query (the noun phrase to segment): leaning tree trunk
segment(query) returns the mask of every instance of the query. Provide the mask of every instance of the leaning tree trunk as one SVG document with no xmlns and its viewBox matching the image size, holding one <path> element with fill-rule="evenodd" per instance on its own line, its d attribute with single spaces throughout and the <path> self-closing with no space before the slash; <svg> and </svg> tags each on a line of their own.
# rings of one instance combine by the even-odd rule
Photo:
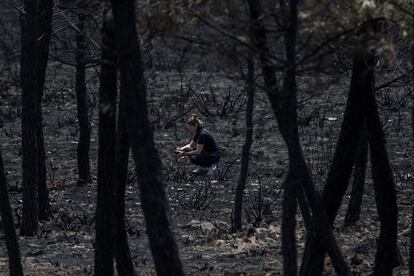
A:
<svg viewBox="0 0 414 276">
<path fill-rule="evenodd" d="M 392 268 L 399 264 L 399 255 L 396 245 L 397 209 L 395 187 L 385 146 L 385 141 L 379 117 L 374 94 L 375 72 L 375 55 L 366 44 L 369 37 L 360 45 L 354 56 L 353 76 L 351 82 L 351 88 L 344 120 L 334 159 L 324 191 L 324 200 L 331 224 L 333 223 L 345 192 L 355 159 L 355 153 L 365 119 L 367 125 L 371 156 L 372 170 L 377 204 L 381 225 L 381 230 L 376 258 L 375 274 L 390 275 Z M 324 246 L 317 246 L 310 261 L 312 265 L 309 275 L 319 275 L 323 269 L 324 257 Z M 378 22 L 371 22 L 370 26 L 377 34 Z M 320 237 L 316 236 L 311 243 L 317 244 Z M 353 113 L 351 109 L 351 103 L 354 109 Z M 346 120 L 348 114 L 351 120 Z M 367 34 L 368 28 L 363 30 Z M 359 90 L 351 93 L 353 89 Z"/>
<path fill-rule="evenodd" d="M 126 230 L 125 213 L 125 193 L 128 176 L 128 165 L 129 155 L 128 136 L 126 122 L 127 118 L 126 109 L 126 93 L 124 90 L 123 84 L 121 82 L 120 93 L 119 108 L 117 128 L 117 140 L 116 144 L 114 176 L 115 205 L 114 212 L 115 240 L 115 258 L 118 275 L 137 275 L 135 271 L 130 253 L 128 242 L 128 238 Z"/>
<path fill-rule="evenodd" d="M 365 183 L 366 171 L 367 164 L 368 158 L 368 136 L 367 131 L 365 126 L 362 131 L 361 138 L 357 149 L 354 170 L 353 182 L 352 186 L 351 195 L 346 215 L 344 221 L 344 228 L 355 224 L 360 219 L 360 215 L 363 196 Z"/>
<path fill-rule="evenodd" d="M 279 129 L 287 146 L 289 155 L 289 169 L 288 176 L 284 185 L 283 214 L 283 223 L 282 227 L 283 235 L 284 274 L 289 275 L 297 275 L 295 235 L 296 194 L 298 190 L 302 186 L 307 197 L 312 211 L 314 221 L 318 223 L 317 228 L 309 229 L 312 231 L 319 231 L 323 233 L 320 242 L 329 247 L 329 251 L 334 265 L 338 273 L 345 275 L 350 274 L 350 270 L 343 258 L 330 228 L 329 223 L 317 195 L 314 190 L 313 184 L 300 146 L 297 122 L 296 75 L 295 52 L 297 25 L 297 2 L 294 0 L 289 2 L 289 10 L 287 34 L 285 36 L 285 41 L 288 64 L 282 91 L 278 91 L 274 67 L 266 56 L 269 52 L 267 45 L 265 28 L 260 20 L 262 12 L 259 1 L 248 0 L 251 15 L 254 19 L 255 23 L 255 45 L 260 54 L 260 58 L 263 72 L 266 91 L 270 101 L 279 126 Z"/>
<path fill-rule="evenodd" d="M 234 207 L 233 227 L 233 231 L 241 231 L 242 227 L 242 214 L 243 196 L 247 179 L 248 174 L 249 160 L 250 148 L 252 143 L 253 133 L 253 120 L 254 98 L 255 88 L 254 65 L 253 55 L 250 50 L 248 56 L 248 61 L 247 80 L 246 82 L 247 86 L 246 90 L 247 94 L 246 115 L 246 125 L 245 142 L 242 150 L 241 165 L 240 174 L 236 191 Z"/>
<path fill-rule="evenodd" d="M 42 122 L 41 103 L 44 87 L 49 45 L 51 34 L 51 29 L 53 1 L 49 0 L 42 0 L 34 1 L 24 0 L 24 13 L 21 14 L 21 30 L 22 36 L 21 63 L 20 73 L 22 92 L 22 141 L 23 163 L 23 178 L 22 182 L 23 190 L 23 209 L 21 229 L 20 234 L 24 236 L 33 236 L 37 230 L 39 214 L 41 219 L 47 219 L 50 213 L 50 209 L 46 184 L 45 154 L 43 137 Z"/>
<path fill-rule="evenodd" d="M 256 47 L 260 54 L 260 60 L 264 77 L 265 88 L 268 95 L 277 120 L 281 122 L 279 129 L 287 145 L 289 153 L 289 170 L 287 178 L 283 185 L 284 189 L 283 197 L 282 238 L 282 247 L 284 263 L 283 271 L 285 275 L 297 275 L 297 262 L 296 239 L 295 235 L 296 219 L 295 220 L 297 206 L 296 201 L 296 192 L 298 185 L 298 181 L 293 177 L 300 172 L 293 173 L 295 156 L 298 150 L 298 136 L 294 137 L 297 130 L 296 113 L 296 99 L 295 70 L 294 66 L 289 68 L 293 75 L 285 74 L 285 86 L 288 90 L 287 84 L 293 84 L 292 91 L 284 90 L 283 92 L 288 94 L 283 98 L 283 102 L 279 101 L 278 106 L 273 105 L 281 98 L 276 95 L 279 93 L 277 86 L 276 74 L 273 66 L 265 55 L 270 52 L 268 51 L 266 33 L 262 23 L 259 18 L 262 13 L 261 3 L 253 0 L 248 0 L 250 15 L 253 21 L 254 42 Z M 284 123 L 282 117 L 287 120 Z M 293 44 L 293 55 L 295 46 Z"/>
<path fill-rule="evenodd" d="M 338 140 L 331 167 L 326 182 L 323 193 L 323 201 L 325 205 L 325 209 L 331 225 L 333 224 L 336 215 L 341 203 L 343 196 L 347 189 L 349 180 L 355 160 L 356 149 L 360 140 L 365 114 L 364 110 L 366 100 L 364 96 L 370 84 L 370 77 L 369 73 L 372 69 L 366 55 L 359 51 L 354 54 L 351 83 L 345 112 L 340 135 Z M 315 236 L 307 240 L 306 244 L 314 248 L 309 259 L 307 268 L 302 271 L 311 275 L 320 275 L 323 269 L 325 249 L 319 242 L 320 236 Z"/>
<path fill-rule="evenodd" d="M 89 155 L 90 141 L 90 125 L 88 111 L 88 99 L 85 79 L 86 57 L 86 43 L 84 31 L 85 16 L 84 11 L 80 11 L 78 16 L 79 22 L 77 25 L 78 28 L 76 36 L 76 88 L 77 110 L 77 115 L 79 126 L 79 139 L 77 149 L 78 180 L 78 184 L 83 184 L 91 182 Z M 79 7 L 80 10 L 83 7 Z"/>
<path fill-rule="evenodd" d="M 380 225 L 380 235 L 377 244 L 377 251 L 375 259 L 374 275 L 392 275 L 394 267 L 398 266 L 401 262 L 397 246 L 397 232 L 398 214 L 397 199 L 394 180 L 388 157 L 383 129 L 378 112 L 374 89 L 375 83 L 373 74 L 372 79 L 371 89 L 368 90 L 367 117 L 368 134 L 370 147 L 370 153 L 372 168 L 372 175 L 375 191 L 375 195 L 379 217 Z"/>
<path fill-rule="evenodd" d="M 325 213 L 318 195 L 314 190 L 313 184 L 300 146 L 297 123 L 296 75 L 295 52 L 297 25 L 297 2 L 294 0 L 289 2 L 289 10 L 287 34 L 285 36 L 286 49 L 288 64 L 288 68 L 285 74 L 284 85 L 282 91 L 278 91 L 274 67 L 268 59 L 267 55 L 269 52 L 266 39 L 266 32 L 262 22 L 259 19 L 262 13 L 259 1 L 248 0 L 251 15 L 255 20 L 256 24 L 255 29 L 255 47 L 259 50 L 266 91 L 270 101 L 279 126 L 279 129 L 287 146 L 289 154 L 289 172 L 285 185 L 283 209 L 283 222 L 282 229 L 284 237 L 282 242 L 284 257 L 284 273 L 287 275 L 293 275 L 297 274 L 295 236 L 295 226 L 296 200 L 298 188 L 302 187 L 308 199 L 312 212 L 314 225 L 310 230 L 313 234 L 322 233 L 320 242 L 329 248 L 329 252 L 336 271 L 342 275 L 349 275 L 350 271 L 348 266 L 345 262 L 333 235 L 332 230 L 329 226 L 329 222 Z"/>
<path fill-rule="evenodd" d="M 126 98 L 127 126 L 128 137 L 136 167 L 137 177 L 139 184 L 141 201 L 150 245 L 156 269 L 158 275 L 184 275 L 174 235 L 170 227 L 168 202 L 162 179 L 161 162 L 154 144 L 153 133 L 148 117 L 144 76 L 140 47 L 136 28 L 135 5 L 134 0 L 113 0 L 112 4 L 114 13 L 118 46 L 119 64 L 121 75 L 121 81 Z"/>
<path fill-rule="evenodd" d="M 116 108 L 117 86 L 117 76 L 115 47 L 115 32 L 112 13 L 109 3 L 106 3 L 103 13 L 102 44 L 100 81 L 99 100 L 99 120 L 98 141 L 99 145 L 98 152 L 98 174 L 97 183 L 98 189 L 97 193 L 96 222 L 95 255 L 95 275 L 113 275 L 114 246 L 113 219 L 114 195 L 113 188 L 116 135 Z"/>
<path fill-rule="evenodd" d="M 9 259 L 9 275 L 23 275 L 23 271 L 22 267 L 19 247 L 16 235 L 16 232 L 9 200 L 7 188 L 7 183 L 6 178 L 4 172 L 3 160 L 2 155 L 0 150 L 0 208 L 1 220 L 4 230 L 6 238 L 6 245 L 8 253 Z"/>
</svg>

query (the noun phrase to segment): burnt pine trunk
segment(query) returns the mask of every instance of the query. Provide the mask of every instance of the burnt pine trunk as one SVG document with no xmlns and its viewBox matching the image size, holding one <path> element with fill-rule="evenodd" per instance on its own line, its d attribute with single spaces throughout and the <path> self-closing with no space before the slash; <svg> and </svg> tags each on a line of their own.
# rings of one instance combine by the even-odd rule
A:
<svg viewBox="0 0 414 276">
<path fill-rule="evenodd" d="M 38 102 L 37 106 L 38 110 L 36 113 L 38 116 L 35 121 L 38 125 L 36 128 L 37 132 L 39 177 L 38 188 L 38 198 L 39 218 L 42 220 L 48 220 L 52 213 L 50 206 L 49 195 L 46 179 L 46 168 L 45 161 L 46 157 L 44 144 L 42 111 L 41 106 L 45 81 L 45 77 L 47 65 L 50 40 L 51 36 L 52 28 L 53 1 L 47 0 L 37 0 L 40 2 L 39 9 L 41 11 L 39 14 L 39 27 L 38 34 L 42 39 L 38 40 L 38 53 L 39 57 L 38 61 L 37 76 L 39 83 L 37 94 L 39 95 L 37 98 Z M 44 35 L 45 39 L 43 39 Z"/>
<path fill-rule="evenodd" d="M 368 131 L 368 136 L 371 154 L 372 172 L 381 229 L 380 235 L 377 247 L 376 264 L 374 271 L 374 275 L 391 275 L 393 267 L 397 266 L 400 262 L 398 250 L 396 245 L 398 212 L 397 208 L 395 186 L 386 150 L 384 136 L 381 123 L 379 117 L 374 93 L 375 75 L 375 55 L 365 43 L 369 40 L 371 33 L 366 33 L 368 36 L 355 54 L 354 60 L 353 77 L 351 81 L 351 91 L 353 87 L 358 90 L 353 99 L 348 98 L 348 105 L 352 102 L 355 106 L 363 104 L 359 108 L 360 112 L 360 116 L 353 116 L 355 129 L 350 128 L 348 132 L 349 142 L 354 145 L 354 150 L 349 146 L 349 151 L 341 156 L 345 159 L 334 160 L 338 153 L 335 153 L 333 165 L 329 174 L 326 188 L 324 191 L 324 197 L 327 211 L 330 216 L 331 223 L 333 223 L 344 193 L 346 189 L 346 183 L 340 182 L 350 178 L 351 164 L 350 157 L 346 154 L 352 154 L 355 160 L 355 152 L 357 141 L 355 141 L 356 135 L 360 140 L 361 132 L 365 117 Z M 311 262 L 315 273 L 322 271 L 324 250 L 320 248 L 313 253 L 315 253 Z M 364 32 L 371 31 L 368 27 L 372 28 L 372 33 L 378 33 L 378 22 L 370 22 Z M 337 148 L 337 152 L 343 132 L 341 130 L 341 135 Z M 337 177 L 337 181 L 332 181 L 334 175 Z M 342 170 L 346 171 L 346 175 L 338 176 L 345 173 Z M 317 237 L 313 242 L 317 244 Z M 356 73 L 357 69 L 360 73 Z"/>
<path fill-rule="evenodd" d="M 361 134 L 361 138 L 357 149 L 354 169 L 354 173 L 352 186 L 351 195 L 347 211 L 344 222 L 344 226 L 347 227 L 355 224 L 360 219 L 360 215 L 363 196 L 365 183 L 366 171 L 367 164 L 368 158 L 368 136 L 367 132 L 366 127 L 364 127 Z"/>
<path fill-rule="evenodd" d="M 115 178 L 114 182 L 115 186 L 115 206 L 114 213 L 115 235 L 115 258 L 118 275 L 137 275 L 134 269 L 134 266 L 129 249 L 128 241 L 128 237 L 125 226 L 126 226 L 125 219 L 125 190 L 128 179 L 128 159 L 129 155 L 128 136 L 126 122 L 126 94 L 121 82 L 121 94 L 119 102 L 118 124 L 117 129 L 117 138 L 115 156 Z"/>
<path fill-rule="evenodd" d="M 289 158 L 289 169 L 288 176 L 284 185 L 283 212 L 283 226 L 282 224 L 283 238 L 282 242 L 284 261 L 284 274 L 289 275 L 297 275 L 296 254 L 295 227 L 296 201 L 298 188 L 302 187 L 307 197 L 312 211 L 314 224 L 319 227 L 310 230 L 314 233 L 321 232 L 323 238 L 319 241 L 328 247 L 331 258 L 337 272 L 342 275 L 349 275 L 350 271 L 339 250 L 331 230 L 325 213 L 320 200 L 314 190 L 312 181 L 300 146 L 297 122 L 296 75 L 295 52 L 297 25 L 297 2 L 293 0 L 289 2 L 289 7 L 288 26 L 285 37 L 285 41 L 287 58 L 287 65 L 288 69 L 285 73 L 284 82 L 282 91 L 278 91 L 274 67 L 267 57 L 269 51 L 267 45 L 265 28 L 260 20 L 262 13 L 259 1 L 248 0 L 251 15 L 255 22 L 255 46 L 259 52 L 264 77 L 265 89 L 270 101 L 279 126 L 279 129 L 288 148 Z"/>
<path fill-rule="evenodd" d="M 136 28 L 135 9 L 135 4 L 133 0 L 123 0 L 121 1 L 112 1 L 115 20 L 118 48 L 118 58 L 121 75 L 121 82 L 126 99 L 127 125 L 128 137 L 136 167 L 137 177 L 139 184 L 141 202 L 146 223 L 147 232 L 156 270 L 158 275 L 183 275 L 182 265 L 179 256 L 176 242 L 170 226 L 169 215 L 169 206 L 162 179 L 161 163 L 153 141 L 153 130 L 148 119 L 146 97 L 146 91 L 140 47 Z"/>
<path fill-rule="evenodd" d="M 113 215 L 114 200 L 113 183 L 115 156 L 116 132 L 116 108 L 117 86 L 117 76 L 115 46 L 116 45 L 114 23 L 111 9 L 109 3 L 106 2 L 103 13 L 102 40 L 101 67 L 100 78 L 99 101 L 99 119 L 98 142 L 98 174 L 97 183 L 98 189 L 97 193 L 96 222 L 95 255 L 95 275 L 113 275 L 114 246 Z"/>
<path fill-rule="evenodd" d="M 246 127 L 245 140 L 242 151 L 241 161 L 241 165 L 240 174 L 236 190 L 234 210 L 233 227 L 233 231 L 242 231 L 242 216 L 243 196 L 246 184 L 248 174 L 250 149 L 252 144 L 253 132 L 253 118 L 254 100 L 255 88 L 254 65 L 253 54 L 249 50 L 248 59 L 248 65 L 246 85 L 247 98 L 246 111 Z"/>
<path fill-rule="evenodd" d="M 4 229 L 5 234 L 6 238 L 6 245 L 9 258 L 9 274 L 18 276 L 23 274 L 23 272 L 19 247 L 18 241 L 16 236 L 16 232 L 9 200 L 7 187 L 7 183 L 5 175 L 2 155 L 0 150 L 0 206 L 1 222 Z"/>
<path fill-rule="evenodd" d="M 86 57 L 86 41 L 84 32 L 85 16 L 84 11 L 80 10 L 78 16 L 79 21 L 77 25 L 78 30 L 76 36 L 76 88 L 77 110 L 77 115 L 79 126 L 79 139 L 77 149 L 78 182 L 79 184 L 83 184 L 91 182 L 89 155 L 90 141 L 90 125 L 88 111 L 88 99 L 85 79 Z M 82 10 L 82 7 L 78 8 Z"/>
<path fill-rule="evenodd" d="M 296 201 L 296 189 L 298 183 L 295 178 L 295 173 L 292 172 L 296 151 L 291 147 L 292 143 L 297 151 L 297 146 L 292 139 L 291 133 L 286 133 L 282 124 L 279 129 L 288 148 L 289 154 L 289 170 L 288 175 L 283 185 L 284 189 L 282 208 L 283 206 L 282 229 L 282 247 L 284 264 L 283 269 L 284 275 L 297 275 L 297 262 L 296 239 L 295 235 L 296 219 L 295 220 L 297 206 Z M 278 122 L 286 115 L 288 110 L 296 112 L 295 108 L 290 110 L 286 108 L 295 104 L 295 99 L 291 98 L 296 96 L 296 90 L 290 91 L 294 94 L 286 95 L 283 99 L 283 103 L 279 102 L 284 112 L 281 112 L 278 106 L 273 105 L 279 100 L 277 94 L 281 94 L 278 90 L 275 70 L 272 63 L 265 55 L 270 52 L 268 50 L 266 33 L 260 18 L 263 12 L 260 1 L 248 0 L 250 16 L 253 21 L 254 42 L 255 46 L 259 52 L 260 61 L 264 78 L 265 88 Z M 294 127 L 289 130 L 295 131 L 295 127 L 296 113 L 291 116 L 286 118 L 285 126 L 289 125 Z M 292 75 L 290 81 L 295 81 L 295 75 Z M 288 68 L 295 73 L 294 66 Z M 286 72 L 286 79 L 288 75 Z M 290 101 L 293 99 L 293 103 Z"/>
<path fill-rule="evenodd" d="M 354 55 L 351 81 L 344 118 L 342 123 L 340 135 L 337 143 L 331 167 L 326 182 L 323 193 L 323 200 L 330 224 L 332 225 L 342 200 L 343 196 L 347 189 L 349 180 L 355 160 L 356 149 L 360 140 L 364 120 L 366 101 L 364 95 L 370 84 L 370 74 L 371 66 L 367 57 L 364 53 L 364 50 L 358 49 Z M 304 275 L 320 275 L 323 269 L 325 249 L 319 242 L 320 236 L 316 235 L 308 238 L 305 245 L 313 248 L 306 266 L 302 263 Z"/>
<path fill-rule="evenodd" d="M 48 220 L 52 214 L 49 198 L 49 194 L 47 186 L 46 177 L 46 169 L 45 162 L 46 156 L 45 152 L 43 131 L 42 122 L 41 104 L 39 101 L 39 109 L 38 113 L 40 117 L 37 129 L 38 135 L 37 142 L 38 140 L 38 148 L 39 152 L 38 157 L 39 172 L 38 193 L 38 197 L 39 219 L 42 220 Z"/>
<path fill-rule="evenodd" d="M 50 209 L 46 184 L 45 154 L 43 137 L 41 103 L 43 93 L 51 32 L 53 0 L 42 0 L 34 1 L 24 0 L 24 13 L 21 14 L 21 34 L 22 38 L 21 61 L 20 75 L 22 92 L 22 141 L 23 163 L 23 178 L 22 182 L 23 190 L 23 208 L 22 221 L 20 233 L 23 236 L 32 236 L 37 232 L 39 215 L 43 219 L 47 219 L 50 213 Z"/>
<path fill-rule="evenodd" d="M 412 214 L 411 228 L 410 239 L 410 247 L 409 266 L 410 276 L 414 276 L 414 207 L 413 205 Z M 411 118 L 412 128 L 413 142 L 414 140 L 414 92 L 411 97 L 412 97 L 412 114 Z M 414 67 L 414 40 L 412 41 L 411 50 L 411 63 L 413 69 Z M 411 82 L 411 86 L 414 87 L 414 70 L 412 71 Z M 414 15 L 412 18 L 412 31 L 414 35 Z"/>
<path fill-rule="evenodd" d="M 392 170 L 389 162 L 384 134 L 378 111 L 374 89 L 375 83 L 373 74 L 372 78 L 371 89 L 368 90 L 367 114 L 368 137 L 370 148 L 370 155 L 372 167 L 372 176 L 375 190 L 375 194 L 380 224 L 380 234 L 377 243 L 377 251 L 375 259 L 374 275 L 392 275 L 394 267 L 398 266 L 401 262 L 397 246 L 397 232 L 398 214 L 397 199 Z"/>
<path fill-rule="evenodd" d="M 302 186 L 298 188 L 300 189 L 296 192 L 297 202 L 299 205 L 302 217 L 305 223 L 305 225 L 306 229 L 310 229 L 311 221 L 312 216 L 308 206 L 309 205 L 306 199 L 305 192 Z M 285 0 L 279 0 L 279 5 L 281 9 L 282 9 L 284 14 L 289 14 L 289 10 L 287 7 Z M 292 37 L 291 32 L 285 32 L 284 36 L 285 40 L 285 44 L 286 50 L 290 47 L 289 46 L 288 44 Z"/>
<path fill-rule="evenodd" d="M 115 234 L 115 256 L 117 271 L 119 276 L 128 275 L 136 275 L 130 253 L 128 242 L 128 237 L 126 232 L 125 211 L 125 192 L 128 176 L 128 163 L 129 155 L 128 136 L 126 122 L 127 118 L 126 107 L 126 93 L 124 90 L 123 84 L 121 82 L 118 119 L 117 128 L 117 139 L 115 157 L 116 155 L 114 172 L 115 198 L 114 218 Z"/>
</svg>

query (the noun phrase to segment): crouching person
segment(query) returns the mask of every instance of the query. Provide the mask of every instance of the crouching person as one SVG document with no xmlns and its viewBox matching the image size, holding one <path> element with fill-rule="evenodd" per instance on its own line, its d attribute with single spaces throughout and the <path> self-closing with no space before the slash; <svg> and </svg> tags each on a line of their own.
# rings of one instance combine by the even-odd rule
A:
<svg viewBox="0 0 414 276">
<path fill-rule="evenodd" d="M 194 135 L 192 141 L 188 144 L 180 148 L 177 148 L 178 156 L 186 156 L 190 158 L 191 163 L 200 166 L 200 168 L 192 172 L 199 174 L 205 173 L 212 169 L 215 165 L 220 159 L 221 153 L 214 137 L 210 131 L 203 127 L 203 123 L 197 116 L 196 114 L 193 114 L 190 119 L 186 122 L 187 129 Z"/>
</svg>

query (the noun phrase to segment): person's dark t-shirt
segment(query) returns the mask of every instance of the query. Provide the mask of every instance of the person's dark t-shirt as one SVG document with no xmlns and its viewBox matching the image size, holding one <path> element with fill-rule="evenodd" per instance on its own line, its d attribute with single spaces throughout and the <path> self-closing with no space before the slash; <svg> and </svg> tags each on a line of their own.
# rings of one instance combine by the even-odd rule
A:
<svg viewBox="0 0 414 276">
<path fill-rule="evenodd" d="M 212 154 L 214 153 L 220 155 L 220 151 L 217 145 L 216 141 L 211 133 L 211 132 L 204 128 L 201 129 L 201 130 L 196 133 L 193 139 L 194 142 L 204 145 L 202 152 L 207 152 Z"/>
</svg>

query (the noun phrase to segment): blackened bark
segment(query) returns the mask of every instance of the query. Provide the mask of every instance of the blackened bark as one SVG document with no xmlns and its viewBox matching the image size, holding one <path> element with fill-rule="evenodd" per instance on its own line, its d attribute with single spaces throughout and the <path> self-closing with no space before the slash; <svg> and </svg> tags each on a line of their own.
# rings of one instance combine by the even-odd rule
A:
<svg viewBox="0 0 414 276">
<path fill-rule="evenodd" d="M 36 113 L 37 117 L 35 119 L 37 135 L 38 165 L 39 178 L 38 187 L 38 198 L 39 218 L 42 220 L 48 220 L 52 213 L 50 206 L 49 194 L 47 186 L 46 167 L 45 161 L 46 157 L 44 142 L 42 108 L 41 106 L 45 81 L 46 70 L 47 66 L 52 27 L 53 1 L 49 0 L 39 0 L 39 10 L 40 10 L 38 19 L 39 25 L 37 32 L 38 37 L 37 40 L 38 45 L 37 48 L 38 60 L 37 75 L 39 86 L 36 88 L 38 97 L 37 98 L 38 102 L 37 106 L 38 110 Z M 38 39 L 40 36 L 43 39 Z"/>
<path fill-rule="evenodd" d="M 265 88 L 267 93 L 277 120 L 280 124 L 279 129 L 288 148 L 289 156 L 289 170 L 287 179 L 283 185 L 284 189 L 282 208 L 283 206 L 282 227 L 282 246 L 284 262 L 284 267 L 283 269 L 284 275 L 297 275 L 297 259 L 295 229 L 296 221 L 295 217 L 297 208 L 296 199 L 296 193 L 298 181 L 293 176 L 300 173 L 292 171 L 296 165 L 295 162 L 299 144 L 298 133 L 294 135 L 297 130 L 296 115 L 296 94 L 295 71 L 294 60 L 290 65 L 285 75 L 284 86 L 283 91 L 278 91 L 276 76 L 274 68 L 271 62 L 266 56 L 269 51 L 267 44 L 266 32 L 260 19 L 262 13 L 261 2 L 250 0 L 248 2 L 251 17 L 253 21 L 254 42 L 259 51 L 260 60 L 265 84 Z M 288 49 L 290 58 L 293 50 L 293 60 L 295 53 L 295 44 L 293 44 L 293 49 Z M 295 43 L 295 34 L 293 32 L 293 41 L 290 42 Z"/>
<path fill-rule="evenodd" d="M 400 264 L 400 258 L 397 246 L 397 231 L 398 213 L 397 200 L 392 170 L 389 163 L 384 134 L 381 124 L 374 92 L 374 74 L 372 77 L 371 89 L 368 90 L 367 117 L 368 134 L 370 149 L 370 153 L 372 168 L 372 175 L 375 191 L 375 195 L 379 217 L 380 225 L 380 235 L 377 244 L 377 251 L 375 259 L 374 275 L 393 275 L 393 268 Z"/>
<path fill-rule="evenodd" d="M 311 225 L 312 217 L 309 209 L 308 206 L 309 205 L 306 200 L 305 194 L 303 190 L 303 187 L 300 188 L 302 189 L 298 192 L 297 193 L 297 200 L 300 207 L 301 214 L 305 224 L 306 229 L 310 229 Z"/>
<path fill-rule="evenodd" d="M 114 174 L 115 194 L 114 223 L 115 229 L 115 256 L 117 271 L 119 276 L 133 275 L 137 275 L 135 271 L 130 253 L 128 242 L 128 238 L 126 230 L 125 213 L 125 191 L 128 175 L 128 163 L 129 155 L 128 136 L 126 122 L 127 118 L 126 107 L 126 95 L 122 82 L 121 84 L 121 88 L 117 128 L 117 133 L 115 170 Z"/>
<path fill-rule="evenodd" d="M 357 51 L 354 55 L 351 82 L 346 108 L 340 134 L 331 166 L 323 193 L 323 200 L 330 224 L 332 225 L 342 200 L 343 196 L 347 189 L 349 180 L 355 160 L 355 156 L 363 125 L 365 113 L 364 109 L 366 105 L 366 92 L 370 85 L 371 80 L 373 60 L 365 51 Z M 308 260 L 308 266 L 302 265 L 304 275 L 320 275 L 323 269 L 324 258 L 325 250 L 319 240 L 322 236 L 317 235 L 308 237 L 312 239 L 307 239 L 307 244 L 313 248 Z"/>
<path fill-rule="evenodd" d="M 111 9 L 108 3 L 106 3 L 103 13 L 102 40 L 102 51 L 101 56 L 102 62 L 100 76 L 99 103 L 99 129 L 98 134 L 99 138 L 98 159 L 98 171 L 97 186 L 98 184 L 96 215 L 95 266 L 95 275 L 113 275 L 114 246 L 113 215 L 114 200 L 113 183 L 115 156 L 116 132 L 116 108 L 117 86 L 116 53 L 115 55 L 115 32 L 113 18 Z"/>
<path fill-rule="evenodd" d="M 411 214 L 411 223 L 410 244 L 410 258 L 409 262 L 410 270 L 410 276 L 414 276 L 414 205 Z M 412 104 L 411 113 L 411 121 L 413 139 L 414 137 L 414 94 L 412 94 L 411 97 Z M 411 48 L 411 68 L 414 68 L 414 41 L 412 41 Z M 411 80 L 411 87 L 414 87 L 414 70 L 412 71 Z M 414 17 L 413 15 L 411 25 L 412 31 L 414 34 Z"/>
<path fill-rule="evenodd" d="M 146 223 L 146 227 L 156 270 L 158 275 L 184 275 L 175 239 L 170 227 L 169 214 L 169 206 L 162 179 L 161 163 L 153 141 L 153 131 L 149 123 L 146 99 L 146 92 L 141 54 L 136 27 L 135 10 L 135 4 L 133 0 L 124 0 L 122 1 L 112 1 L 117 33 L 119 66 L 121 74 L 121 81 L 127 101 L 127 127 L 128 137 L 136 167 L 137 177 L 139 184 L 141 201 Z"/>
<path fill-rule="evenodd" d="M 360 219 L 360 215 L 363 196 L 365 183 L 366 171 L 367 164 L 368 158 L 368 136 L 366 128 L 364 127 L 361 134 L 361 138 L 357 149 L 354 170 L 354 174 L 351 195 L 347 211 L 344 222 L 345 227 L 353 225 Z"/>
<path fill-rule="evenodd" d="M 79 132 L 80 134 L 77 149 L 78 180 L 79 185 L 91 182 L 89 155 L 90 141 L 90 125 L 88 111 L 88 99 L 85 79 L 86 57 L 86 41 L 84 31 L 85 15 L 82 13 L 85 11 L 81 11 L 78 15 L 79 23 L 77 24 L 78 30 L 76 37 L 76 88 L 77 110 L 77 115 L 79 126 Z"/>
<path fill-rule="evenodd" d="M 317 227 L 312 228 L 313 233 L 321 233 L 321 237 L 320 242 L 329 248 L 329 252 L 333 263 L 337 272 L 342 275 L 350 275 L 350 271 L 339 250 L 320 200 L 314 190 L 313 184 L 302 152 L 299 140 L 297 121 L 296 76 L 295 52 L 297 25 L 297 2 L 294 0 L 289 2 L 289 22 L 285 37 L 285 41 L 288 67 L 284 77 L 283 90 L 278 92 L 274 67 L 265 55 L 269 53 L 267 45 L 265 29 L 259 19 L 262 13 L 259 1 L 248 0 L 250 12 L 256 23 L 255 30 L 255 47 L 259 50 L 266 91 L 270 101 L 279 126 L 279 129 L 287 146 L 289 155 L 289 171 L 285 186 L 283 208 L 283 223 L 282 227 L 283 235 L 284 275 L 296 275 L 297 271 L 295 237 L 295 224 L 296 202 L 297 192 L 300 184 L 303 188 L 311 208 L 314 223 Z"/>
<path fill-rule="evenodd" d="M 45 159 L 46 157 L 44 143 L 43 129 L 42 122 L 41 103 L 37 106 L 39 107 L 38 113 L 40 122 L 37 128 L 38 134 L 38 159 L 39 173 L 38 192 L 38 196 L 39 220 L 49 220 L 52 213 L 50 205 L 49 196 L 46 179 L 46 172 Z"/>
<path fill-rule="evenodd" d="M 410 276 L 414 276 L 414 208 L 413 206 L 412 213 L 411 229 L 410 238 L 410 249 L 409 266 Z M 414 94 L 412 94 L 412 114 L 411 118 L 412 128 L 412 133 L 414 139 Z M 414 42 L 413 40 L 411 47 L 411 63 L 413 69 L 414 67 Z M 411 82 L 411 86 L 414 87 L 414 70 L 412 71 Z M 412 30 L 414 34 L 414 17 L 413 15 L 412 22 Z"/>
<path fill-rule="evenodd" d="M 6 245 L 8 253 L 9 259 L 9 275 L 23 275 L 19 245 L 17 240 L 15 227 L 12 215 L 12 211 L 10 205 L 7 188 L 7 183 L 6 178 L 4 172 L 3 160 L 2 155 L 0 150 L 0 206 L 1 222 L 5 233 L 6 239 Z"/>
<path fill-rule="evenodd" d="M 254 65 L 253 54 L 249 51 L 248 58 L 247 80 L 246 82 L 247 86 L 246 90 L 247 94 L 246 115 L 246 127 L 245 140 L 242 151 L 240 175 L 239 178 L 235 196 L 233 226 L 233 231 L 242 231 L 242 214 L 243 196 L 247 179 L 248 174 L 249 160 L 250 148 L 252 143 L 253 133 L 253 120 L 254 98 L 255 88 Z"/>
<path fill-rule="evenodd" d="M 41 103 L 44 87 L 49 45 L 51 34 L 51 29 L 53 1 L 49 0 L 44 0 L 34 1 L 24 0 L 24 13 L 21 14 L 21 24 L 22 42 L 20 75 L 22 92 L 22 141 L 23 163 L 23 178 L 22 182 L 23 190 L 23 211 L 21 229 L 20 234 L 24 236 L 32 236 L 37 231 L 39 214 L 42 219 L 47 219 L 50 213 L 50 209 L 46 183 L 45 155 L 42 125 Z"/>
<path fill-rule="evenodd" d="M 353 60 L 353 65 L 350 89 L 340 135 L 338 141 L 332 163 L 323 192 L 323 197 L 330 222 L 333 223 L 338 210 L 341 204 L 343 196 L 347 189 L 352 170 L 355 160 L 356 149 L 361 138 L 361 133 L 364 122 L 366 100 L 363 96 L 369 88 L 371 81 L 373 67 L 373 62 L 372 57 L 366 56 L 369 54 L 356 53 Z"/>
</svg>

